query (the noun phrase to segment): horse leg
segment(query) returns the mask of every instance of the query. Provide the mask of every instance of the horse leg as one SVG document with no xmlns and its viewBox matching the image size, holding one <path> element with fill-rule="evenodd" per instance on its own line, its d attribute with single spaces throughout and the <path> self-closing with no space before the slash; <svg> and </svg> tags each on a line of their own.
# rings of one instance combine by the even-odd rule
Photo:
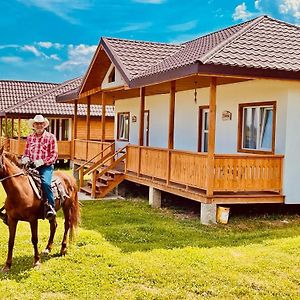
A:
<svg viewBox="0 0 300 300">
<path fill-rule="evenodd" d="M 67 250 L 67 237 L 70 226 L 70 213 L 68 209 L 64 209 L 63 211 L 64 211 L 65 222 L 64 223 L 64 233 L 61 248 L 60 255 L 62 256 L 66 254 Z"/>
<path fill-rule="evenodd" d="M 34 260 L 33 267 L 37 267 L 40 266 L 40 258 L 38 250 L 38 221 L 37 219 L 31 222 L 30 221 L 31 232 L 32 236 L 31 239 L 34 249 Z"/>
<path fill-rule="evenodd" d="M 47 255 L 51 252 L 53 245 L 54 237 L 56 232 L 57 224 L 56 218 L 53 219 L 49 221 L 50 227 L 50 234 L 46 248 L 43 250 L 42 254 Z"/>
<path fill-rule="evenodd" d="M 16 229 L 17 227 L 18 222 L 19 221 L 10 219 L 8 220 L 9 232 L 8 251 L 7 259 L 5 265 L 2 270 L 3 272 L 7 272 L 10 270 L 12 263 L 13 248 L 14 246 Z"/>
</svg>

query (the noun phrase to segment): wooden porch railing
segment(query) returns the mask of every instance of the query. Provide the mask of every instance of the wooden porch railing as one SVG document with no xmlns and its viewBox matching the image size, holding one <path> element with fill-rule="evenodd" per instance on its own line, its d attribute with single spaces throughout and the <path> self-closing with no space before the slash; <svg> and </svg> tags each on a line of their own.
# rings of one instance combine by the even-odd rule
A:
<svg viewBox="0 0 300 300">
<path fill-rule="evenodd" d="M 107 142 L 96 141 L 88 140 L 84 140 L 76 139 L 74 140 L 75 148 L 74 155 L 74 159 L 86 161 L 92 160 L 90 161 L 94 162 L 98 159 L 97 156 L 102 150 L 104 148 L 105 148 L 110 145 L 114 144 L 115 143 Z"/>
<path fill-rule="evenodd" d="M 202 153 L 155 148 L 127 145 L 126 173 L 131 172 L 136 173 L 137 176 L 145 176 L 157 180 L 161 180 L 168 184 L 173 183 L 203 190 L 207 190 L 207 173 L 206 169 L 207 163 L 207 154 Z M 283 155 L 222 155 L 216 154 L 214 158 L 214 192 L 249 192 L 272 191 L 280 193 L 282 189 L 282 177 Z"/>
<path fill-rule="evenodd" d="M 11 138 L 9 142 L 10 142 L 10 152 L 18 156 L 20 156 L 24 154 L 26 142 L 26 139 L 21 139 L 20 141 L 17 139 L 13 139 Z M 58 155 L 59 159 L 70 159 L 71 157 L 71 141 L 59 141 L 57 142 L 58 148 Z"/>
</svg>

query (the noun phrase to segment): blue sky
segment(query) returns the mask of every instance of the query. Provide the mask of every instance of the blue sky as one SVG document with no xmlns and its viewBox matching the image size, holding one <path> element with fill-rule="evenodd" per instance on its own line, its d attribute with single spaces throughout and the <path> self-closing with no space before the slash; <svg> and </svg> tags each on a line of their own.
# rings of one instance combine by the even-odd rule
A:
<svg viewBox="0 0 300 300">
<path fill-rule="evenodd" d="M 173 43 L 179 43 L 222 28 L 236 24 L 263 14 L 294 24 L 300 24 L 300 0 L 198 0 L 71 0 L 0 0 L 1 7 L 0 16 L 0 79 L 29 80 L 34 81 L 61 82 L 84 74 L 101 36 Z"/>
</svg>

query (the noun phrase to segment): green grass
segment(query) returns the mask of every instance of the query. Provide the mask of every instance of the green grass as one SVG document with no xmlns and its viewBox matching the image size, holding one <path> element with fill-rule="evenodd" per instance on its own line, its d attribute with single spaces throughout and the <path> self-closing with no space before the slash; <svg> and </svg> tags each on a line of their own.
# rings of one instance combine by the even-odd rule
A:
<svg viewBox="0 0 300 300">
<path fill-rule="evenodd" d="M 30 240 L 29 224 L 20 222 L 18 229 L 14 255 L 14 262 L 10 274 L 0 274 L 0 299 L 7 299 L 204 299 L 300 299 L 300 223 L 299 216 L 286 216 L 282 215 L 247 219 L 237 216 L 230 218 L 230 224 L 207 227 L 200 224 L 198 218 L 184 218 L 176 211 L 168 209 L 151 209 L 145 201 L 136 199 L 128 201 L 98 201 L 84 202 L 82 208 L 82 221 L 76 240 L 65 257 L 58 257 L 63 230 L 63 221 L 60 213 L 58 220 L 59 224 L 53 252 L 49 257 L 43 258 L 41 269 L 32 269 L 33 251 Z M 5 263 L 8 234 L 5 224 L 0 224 L 0 263 Z M 39 221 L 40 250 L 45 246 L 48 236 L 48 221 Z"/>
</svg>

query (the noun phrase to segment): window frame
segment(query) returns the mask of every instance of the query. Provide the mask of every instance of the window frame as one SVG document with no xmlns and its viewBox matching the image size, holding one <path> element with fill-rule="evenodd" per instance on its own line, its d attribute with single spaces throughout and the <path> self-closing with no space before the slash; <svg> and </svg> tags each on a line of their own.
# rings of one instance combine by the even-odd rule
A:
<svg viewBox="0 0 300 300">
<path fill-rule="evenodd" d="M 239 104 L 238 113 L 238 136 L 237 151 L 240 152 L 244 153 L 261 154 L 274 154 L 275 152 L 275 148 L 276 126 L 276 101 L 266 101 L 264 102 L 257 102 L 243 103 Z M 268 106 L 273 108 L 272 133 L 272 144 L 270 152 L 269 150 L 251 149 L 243 148 L 243 131 L 244 125 L 243 127 L 244 115 L 244 108 L 249 107 L 268 107 Z"/>
<path fill-rule="evenodd" d="M 130 112 L 118 112 L 117 115 L 117 140 L 120 141 L 129 141 L 130 131 Z M 128 117 L 128 138 L 120 138 L 120 119 L 121 115 L 127 115 Z"/>
<path fill-rule="evenodd" d="M 202 151 L 203 145 L 204 130 L 203 126 L 204 118 L 203 120 L 203 115 L 204 111 L 208 111 L 208 119 L 209 117 L 209 105 L 205 105 L 203 106 L 199 106 L 198 119 L 198 152 L 207 153 Z M 207 133 L 209 133 L 209 127 L 207 130 Z"/>
</svg>

